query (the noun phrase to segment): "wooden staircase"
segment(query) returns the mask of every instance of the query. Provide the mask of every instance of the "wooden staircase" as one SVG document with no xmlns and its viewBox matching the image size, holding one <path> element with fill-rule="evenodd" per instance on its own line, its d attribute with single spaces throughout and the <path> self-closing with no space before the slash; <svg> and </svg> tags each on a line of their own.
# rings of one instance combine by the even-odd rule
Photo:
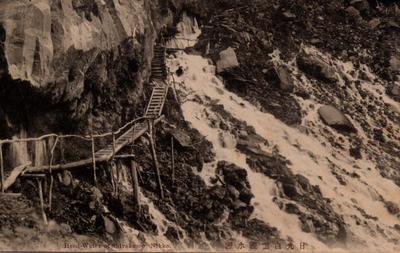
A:
<svg viewBox="0 0 400 253">
<path fill-rule="evenodd" d="M 164 106 L 169 88 L 165 80 L 167 79 L 166 54 L 166 47 L 161 43 L 157 43 L 154 48 L 154 57 L 152 61 L 151 84 L 152 88 L 152 93 L 144 114 L 145 117 L 156 119 L 160 117 Z M 112 143 L 105 148 L 96 152 L 95 157 L 96 160 L 110 160 L 114 154 L 121 150 L 125 146 L 149 130 L 147 122 L 142 122 L 137 124 L 122 135 Z"/>
<path fill-rule="evenodd" d="M 151 97 L 146 109 L 145 113 L 145 117 L 157 118 L 161 115 L 163 107 L 165 103 L 166 97 L 167 97 L 168 87 L 165 83 L 166 82 L 154 82 L 155 84 L 153 87 L 153 89 Z"/>
<path fill-rule="evenodd" d="M 125 146 L 132 142 L 139 137 L 148 130 L 148 128 L 146 122 L 140 122 L 135 125 L 123 134 L 112 143 L 100 150 L 95 153 L 95 159 L 98 161 L 105 160 L 109 160 L 118 152 Z"/>
<path fill-rule="evenodd" d="M 157 43 L 154 48 L 154 56 L 152 62 L 152 66 L 151 81 L 162 80 L 164 81 L 167 77 L 166 61 L 165 57 L 166 51 L 166 46 L 160 43 Z"/>
</svg>

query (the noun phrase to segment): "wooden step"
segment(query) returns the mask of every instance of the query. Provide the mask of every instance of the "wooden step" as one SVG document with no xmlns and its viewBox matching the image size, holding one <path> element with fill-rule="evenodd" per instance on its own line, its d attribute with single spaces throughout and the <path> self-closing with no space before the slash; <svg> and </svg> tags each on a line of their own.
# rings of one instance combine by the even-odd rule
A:
<svg viewBox="0 0 400 253">
<path fill-rule="evenodd" d="M 165 89 L 163 88 L 158 87 L 154 87 L 153 89 L 153 93 L 159 93 L 160 94 L 165 92 Z"/>
<path fill-rule="evenodd" d="M 162 95 L 166 92 L 165 91 L 163 88 L 161 89 L 154 88 L 152 93 L 155 95 Z"/>
<path fill-rule="evenodd" d="M 154 110 L 158 110 L 162 107 L 160 106 L 157 106 L 153 107 L 148 107 L 147 110 L 148 111 Z"/>
<path fill-rule="evenodd" d="M 156 70 L 161 71 L 165 71 L 166 70 L 165 66 L 152 66 L 152 70 L 151 68 L 152 71 L 158 71 Z"/>
<path fill-rule="evenodd" d="M 156 107 L 158 108 L 151 108 L 147 109 L 147 111 L 148 113 L 153 112 L 159 112 L 161 109 L 161 107 Z"/>
<path fill-rule="evenodd" d="M 154 66 L 156 67 L 152 66 L 152 71 L 165 71 L 166 69 L 166 67 L 164 66 Z"/>
<path fill-rule="evenodd" d="M 164 96 L 160 96 L 162 95 L 155 97 L 151 98 L 153 99 L 149 102 L 149 104 L 159 102 L 157 101 L 163 100 Z"/>
</svg>

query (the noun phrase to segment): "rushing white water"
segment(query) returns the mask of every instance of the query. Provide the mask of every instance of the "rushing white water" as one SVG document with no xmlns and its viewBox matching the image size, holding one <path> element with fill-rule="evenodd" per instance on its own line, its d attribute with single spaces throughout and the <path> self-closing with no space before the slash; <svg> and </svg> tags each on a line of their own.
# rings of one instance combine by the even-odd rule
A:
<svg viewBox="0 0 400 253">
<path fill-rule="evenodd" d="M 282 154 L 292 162 L 292 172 L 301 174 L 308 178 L 312 184 L 319 185 L 324 196 L 332 200 L 332 204 L 335 211 L 343 216 L 350 229 L 349 234 L 349 243 L 355 242 L 348 247 L 352 249 L 366 249 L 376 251 L 394 251 L 399 249 L 396 243 L 398 235 L 391 227 L 400 222 L 398 218 L 389 214 L 382 202 L 378 200 L 378 195 L 382 195 L 387 200 L 400 204 L 400 189 L 393 182 L 382 177 L 376 170 L 366 168 L 375 168 L 376 164 L 366 159 L 357 161 L 345 154 L 336 151 L 330 146 L 322 145 L 322 139 L 312 137 L 297 129 L 289 127 L 270 114 L 262 112 L 257 108 L 241 98 L 225 89 L 223 83 L 215 74 L 215 68 L 209 60 L 196 55 L 188 55 L 183 52 L 178 52 L 176 58 L 169 58 L 169 66 L 172 71 L 176 70 L 180 66 L 184 69 L 184 74 L 177 78 L 178 88 L 186 101 L 182 106 L 185 119 L 191 123 L 192 127 L 198 129 L 213 145 L 218 160 L 226 160 L 234 163 L 244 168 L 248 171 L 250 183 L 254 194 L 255 216 L 278 228 L 284 237 L 290 237 L 297 241 L 304 241 L 310 244 L 319 251 L 328 248 L 311 234 L 302 232 L 296 215 L 288 214 L 278 208 L 271 200 L 275 195 L 275 182 L 261 174 L 252 172 L 248 167 L 245 161 L 245 156 L 235 149 L 235 138 L 228 133 L 212 126 L 211 121 L 219 116 L 208 108 L 209 101 L 223 105 L 226 110 L 237 119 L 246 121 L 248 125 L 253 126 L 258 134 L 267 139 L 271 146 L 276 146 Z M 330 162 L 345 171 L 351 173 L 355 171 L 355 165 L 362 169 L 357 171 L 361 178 L 346 177 L 347 186 L 342 186 L 331 172 Z M 367 214 L 378 217 L 376 221 L 368 220 L 368 225 L 357 225 L 353 216 L 361 216 L 356 206 L 364 210 Z M 201 174 L 206 181 L 214 173 L 214 164 L 208 164 Z M 320 122 L 316 112 L 317 106 L 307 116 L 309 120 Z M 377 225 L 384 231 L 385 236 L 375 232 Z M 332 251 L 341 249 L 328 249 Z"/>
<path fill-rule="evenodd" d="M 30 157 L 28 153 L 28 147 L 27 142 L 15 142 L 10 145 L 10 158 L 11 166 L 14 167 L 24 164 L 25 164 L 29 161 L 31 161 Z M 18 136 L 13 136 L 12 140 L 25 138 L 27 137 L 26 131 L 22 129 L 19 134 Z"/>
<path fill-rule="evenodd" d="M 167 44 L 167 48 L 182 49 L 184 49 L 188 47 L 192 47 L 196 44 L 197 40 L 196 40 L 201 33 L 201 31 L 199 28 L 196 18 L 188 16 L 185 12 L 184 12 L 182 16 L 182 21 L 177 25 L 177 29 L 178 33 L 174 39 L 170 40 Z"/>
</svg>

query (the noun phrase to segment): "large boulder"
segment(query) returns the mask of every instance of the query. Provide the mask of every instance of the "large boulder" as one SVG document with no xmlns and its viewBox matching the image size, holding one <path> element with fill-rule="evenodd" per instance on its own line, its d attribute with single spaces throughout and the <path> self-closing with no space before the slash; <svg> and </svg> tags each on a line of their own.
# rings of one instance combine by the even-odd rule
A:
<svg viewBox="0 0 400 253">
<path fill-rule="evenodd" d="M 349 132 L 357 132 L 357 131 L 349 119 L 339 110 L 332 106 L 328 105 L 324 105 L 324 106 L 319 107 L 318 112 L 324 123 L 338 130 L 341 130 Z"/>
<path fill-rule="evenodd" d="M 237 67 L 240 65 L 239 64 L 235 50 L 232 48 L 230 47 L 225 50 L 221 51 L 219 55 L 221 57 L 220 58 L 217 62 L 217 72 L 220 73 L 231 68 Z"/>
<path fill-rule="evenodd" d="M 307 74 L 316 78 L 317 79 L 327 82 L 332 83 L 337 81 L 338 80 L 334 68 L 329 65 L 323 61 L 323 60 L 316 56 L 303 53 L 302 53 L 298 55 L 297 59 L 297 63 L 300 70 Z"/>
</svg>

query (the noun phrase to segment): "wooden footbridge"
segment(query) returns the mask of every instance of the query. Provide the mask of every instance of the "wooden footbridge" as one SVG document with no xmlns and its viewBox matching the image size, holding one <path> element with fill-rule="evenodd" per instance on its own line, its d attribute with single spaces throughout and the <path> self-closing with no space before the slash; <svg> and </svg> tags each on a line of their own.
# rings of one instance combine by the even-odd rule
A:
<svg viewBox="0 0 400 253">
<path fill-rule="evenodd" d="M 160 42 L 155 45 L 152 63 L 151 81 L 152 93 L 143 116 L 132 120 L 116 131 L 106 133 L 97 135 L 68 135 L 50 134 L 35 138 L 16 139 L 0 140 L 0 159 L 1 193 L 4 194 L 15 182 L 17 178 L 24 177 L 37 178 L 43 217 L 46 221 L 41 179 L 49 175 L 51 178 L 49 196 L 49 205 L 51 210 L 51 192 L 53 181 L 53 172 L 59 172 L 66 170 L 89 168 L 93 170 L 94 183 L 97 183 L 96 171 L 97 167 L 97 163 L 112 161 L 118 158 L 134 157 L 131 155 L 117 155 L 126 146 L 132 144 L 137 139 L 148 132 L 154 165 L 161 197 L 162 198 L 163 194 L 153 135 L 155 125 L 163 119 L 162 112 L 170 86 L 167 81 L 166 54 L 165 43 Z M 9 145 L 33 143 L 41 142 L 50 143 L 48 164 L 42 164 L 27 162 L 11 169 L 11 173 L 6 178 L 5 171 L 4 146 Z M 66 163 L 64 156 L 64 150 L 75 148 L 72 146 L 66 146 L 66 142 L 72 139 L 87 142 L 91 144 L 91 156 L 77 161 Z M 132 182 L 136 190 L 136 200 L 138 203 L 138 191 L 137 172 L 135 167 L 132 162 L 131 172 L 132 174 Z M 103 148 L 96 151 L 95 140 L 111 139 L 110 143 Z M 60 150 L 58 158 L 61 162 L 55 163 L 56 150 Z"/>
</svg>

